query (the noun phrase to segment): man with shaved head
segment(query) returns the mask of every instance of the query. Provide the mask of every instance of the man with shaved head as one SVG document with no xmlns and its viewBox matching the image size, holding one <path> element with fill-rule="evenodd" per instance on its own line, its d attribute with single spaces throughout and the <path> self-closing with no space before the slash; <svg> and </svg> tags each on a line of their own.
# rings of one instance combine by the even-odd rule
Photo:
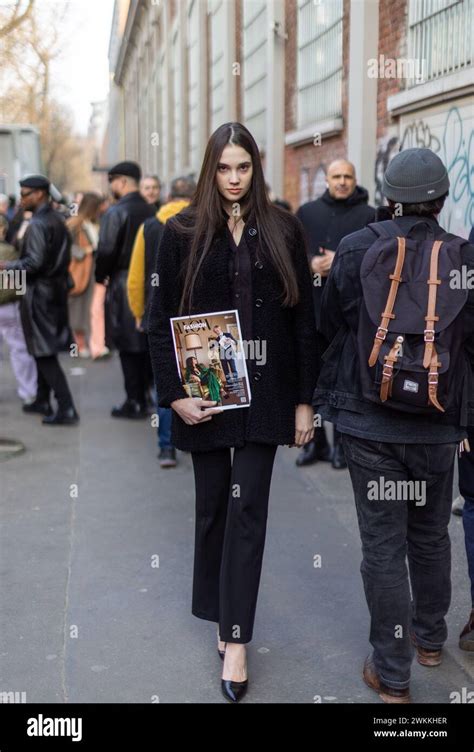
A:
<svg viewBox="0 0 474 752">
<path fill-rule="evenodd" d="M 368 224 L 375 221 L 375 209 L 368 205 L 368 191 L 357 184 L 355 166 L 346 159 L 336 159 L 329 164 L 326 173 L 326 181 L 327 189 L 321 197 L 303 205 L 298 209 L 297 214 L 305 229 L 314 281 L 313 287 L 316 322 L 319 328 L 321 309 L 322 292 L 329 273 L 336 249 L 341 239 L 347 235 L 363 228 Z M 331 454 L 324 427 L 316 429 L 313 441 L 303 447 L 296 461 L 297 466 L 310 464 L 320 460 L 331 460 L 334 469 L 344 469 L 346 465 L 340 434 L 334 429 L 334 447 Z"/>
</svg>

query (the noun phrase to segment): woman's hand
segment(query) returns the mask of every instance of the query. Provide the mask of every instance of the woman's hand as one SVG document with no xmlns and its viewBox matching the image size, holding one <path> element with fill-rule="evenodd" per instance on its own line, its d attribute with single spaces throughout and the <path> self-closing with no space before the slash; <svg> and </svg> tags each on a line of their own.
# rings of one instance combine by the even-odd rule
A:
<svg viewBox="0 0 474 752">
<path fill-rule="evenodd" d="M 171 407 L 182 419 L 188 425 L 196 425 L 211 420 L 213 415 L 223 412 L 222 407 L 215 407 L 217 401 L 209 401 L 191 397 L 175 400 L 171 403 Z"/>
<path fill-rule="evenodd" d="M 314 435 L 314 412 L 312 406 L 305 404 L 300 404 L 296 406 L 295 417 L 295 446 L 300 447 L 311 441 Z"/>
</svg>

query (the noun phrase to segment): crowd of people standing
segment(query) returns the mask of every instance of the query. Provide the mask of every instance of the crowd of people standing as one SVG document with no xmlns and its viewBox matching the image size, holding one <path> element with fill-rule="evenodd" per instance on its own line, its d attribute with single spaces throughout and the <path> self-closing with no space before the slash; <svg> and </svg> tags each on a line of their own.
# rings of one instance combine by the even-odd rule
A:
<svg viewBox="0 0 474 752">
<path fill-rule="evenodd" d="M 337 158 L 327 167 L 325 194 L 292 212 L 290 206 L 270 194 L 256 141 L 240 122 L 221 125 L 209 139 L 198 182 L 185 175 L 173 180 L 166 202 L 162 202 L 159 179 L 143 175 L 137 162 L 123 160 L 108 170 L 111 199 L 85 192 L 65 210 L 51 201 L 49 178 L 36 174 L 20 181 L 21 211 L 0 216 L 0 270 L 27 281 L 19 303 L 16 290 L 0 289 L 0 333 L 8 344 L 24 412 L 40 414 L 45 425 L 77 425 L 80 419 L 58 354 L 63 351 L 78 357 L 100 359 L 118 350 L 126 399 L 110 408 L 113 419 L 141 420 L 158 411 L 158 458 L 163 469 L 177 466 L 177 450 L 191 453 L 196 492 L 196 524 L 192 614 L 217 624 L 217 649 L 223 661 L 222 691 L 227 700 L 238 702 L 248 691 L 246 645 L 251 641 L 264 551 L 271 479 L 278 445 L 298 446 L 297 467 L 328 461 L 334 470 L 350 469 L 364 557 L 361 569 L 371 622 L 370 639 L 373 649 L 363 668 L 363 680 L 387 703 L 410 703 L 410 667 L 415 653 L 420 664 L 430 668 L 441 664 L 451 592 L 448 524 L 451 512 L 454 463 L 458 451 L 466 547 L 474 600 L 474 462 L 471 457 L 474 349 L 474 291 L 456 291 L 448 284 L 452 270 L 474 269 L 474 246 L 466 239 L 447 234 L 437 222 L 450 189 L 446 166 L 430 149 L 408 149 L 393 157 L 384 176 L 385 207 L 374 209 L 349 160 Z M 216 399 L 191 397 L 184 388 L 176 366 L 170 321 L 175 316 L 237 309 L 245 341 L 266 341 L 267 362 L 247 361 L 252 397 L 249 408 L 224 411 Z M 373 500 L 368 491 L 383 476 L 384 482 L 422 483 L 423 498 Z M 460 636 L 460 649 L 474 651 L 474 609 Z M 334 440 L 328 441 L 323 421 L 334 423 Z M 188 366 L 199 380 L 199 363 L 190 356 Z"/>
</svg>

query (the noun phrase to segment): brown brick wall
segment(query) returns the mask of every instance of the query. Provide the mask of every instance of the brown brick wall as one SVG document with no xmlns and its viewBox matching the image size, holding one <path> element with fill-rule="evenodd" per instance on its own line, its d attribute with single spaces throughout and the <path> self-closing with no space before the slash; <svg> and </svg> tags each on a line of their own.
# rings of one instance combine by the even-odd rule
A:
<svg viewBox="0 0 474 752">
<path fill-rule="evenodd" d="M 300 178 L 302 170 L 308 170 L 310 189 L 310 198 L 312 198 L 312 188 L 315 178 L 322 175 L 330 162 L 334 159 L 345 156 L 347 145 L 345 125 L 347 121 L 347 108 L 348 104 L 347 89 L 349 62 L 349 26 L 350 0 L 344 0 L 343 35 L 343 71 L 342 94 L 342 115 L 344 126 L 342 133 L 331 137 L 322 137 L 322 142 L 320 146 L 316 146 L 311 143 L 300 146 L 286 146 L 284 158 L 284 198 L 289 201 L 294 211 L 301 205 L 300 188 Z M 285 130 L 290 131 L 296 129 L 296 65 L 297 47 L 296 0 L 286 0 L 286 29 L 288 36 L 286 51 L 285 76 Z"/>
<path fill-rule="evenodd" d="M 406 46 L 407 0 L 380 0 L 379 11 L 379 55 L 383 54 L 387 58 L 406 57 Z M 403 82 L 394 78 L 378 78 L 377 108 L 377 138 L 383 137 L 392 120 L 386 109 L 387 98 L 403 89 Z"/>
</svg>

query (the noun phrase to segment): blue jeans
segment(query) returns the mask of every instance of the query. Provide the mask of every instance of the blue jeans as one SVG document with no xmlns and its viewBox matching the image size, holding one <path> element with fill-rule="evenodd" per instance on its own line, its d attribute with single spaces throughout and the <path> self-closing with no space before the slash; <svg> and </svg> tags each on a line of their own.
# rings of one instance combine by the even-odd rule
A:
<svg viewBox="0 0 474 752">
<path fill-rule="evenodd" d="M 471 594 L 473 609 L 474 607 L 474 430 L 468 429 L 468 436 L 471 448 L 471 452 L 464 452 L 460 455 L 458 463 L 459 475 L 459 490 L 465 501 L 463 511 L 463 522 L 468 569 L 471 585 Z"/>
<path fill-rule="evenodd" d="M 170 408 L 157 407 L 158 418 L 159 420 L 157 432 L 157 445 L 161 450 L 174 448 L 171 442 L 171 433 L 172 409 Z M 158 395 L 155 388 L 155 392 L 157 405 L 159 400 Z"/>
</svg>

